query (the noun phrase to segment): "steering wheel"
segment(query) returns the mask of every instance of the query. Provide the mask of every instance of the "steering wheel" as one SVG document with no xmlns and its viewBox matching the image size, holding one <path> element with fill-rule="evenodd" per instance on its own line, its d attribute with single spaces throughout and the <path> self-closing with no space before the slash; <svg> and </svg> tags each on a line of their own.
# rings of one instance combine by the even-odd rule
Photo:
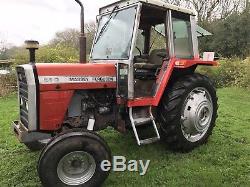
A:
<svg viewBox="0 0 250 187">
<path fill-rule="evenodd" d="M 142 53 L 140 49 L 138 49 L 140 48 L 136 46 L 136 48 L 139 52 L 141 58 L 142 54 Z"/>
</svg>

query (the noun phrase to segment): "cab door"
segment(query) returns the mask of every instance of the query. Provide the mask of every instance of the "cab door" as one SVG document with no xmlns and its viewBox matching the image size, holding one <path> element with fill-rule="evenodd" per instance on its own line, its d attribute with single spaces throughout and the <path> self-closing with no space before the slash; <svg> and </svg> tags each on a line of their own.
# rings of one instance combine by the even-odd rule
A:
<svg viewBox="0 0 250 187">
<path fill-rule="evenodd" d="M 166 14 L 167 10 L 160 9 L 155 7 L 144 5 L 142 8 L 140 22 L 138 30 L 137 38 L 133 53 L 134 58 L 133 61 L 133 66 L 134 78 L 133 76 L 134 84 L 134 99 L 154 96 L 154 92 L 159 74 L 163 66 L 165 60 L 169 58 L 168 44 L 168 39 L 166 36 Z"/>
</svg>

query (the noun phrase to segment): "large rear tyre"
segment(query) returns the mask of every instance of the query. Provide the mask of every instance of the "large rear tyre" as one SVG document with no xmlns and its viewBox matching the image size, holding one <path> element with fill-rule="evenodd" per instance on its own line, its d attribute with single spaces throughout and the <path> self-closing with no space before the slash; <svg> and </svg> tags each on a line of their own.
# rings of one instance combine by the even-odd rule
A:
<svg viewBox="0 0 250 187">
<path fill-rule="evenodd" d="M 111 162 L 111 154 L 110 150 L 108 146 L 102 138 L 96 134 L 91 132 L 81 131 L 70 131 L 66 133 L 58 136 L 53 139 L 42 152 L 38 164 L 38 170 L 39 176 L 43 186 L 48 187 L 54 186 L 55 187 L 71 186 L 92 187 L 102 186 L 101 185 L 109 175 L 109 171 L 103 171 L 101 168 L 101 163 L 103 160 L 107 160 Z"/>
<path fill-rule="evenodd" d="M 216 90 L 211 81 L 208 77 L 198 74 L 191 74 L 183 77 L 172 83 L 169 87 L 165 92 L 160 105 L 158 109 L 160 124 L 161 132 L 161 136 L 163 140 L 167 144 L 169 148 L 175 151 L 187 152 L 192 150 L 196 147 L 205 143 L 206 143 L 213 130 L 217 116 L 217 111 L 218 107 L 217 102 Z"/>
</svg>

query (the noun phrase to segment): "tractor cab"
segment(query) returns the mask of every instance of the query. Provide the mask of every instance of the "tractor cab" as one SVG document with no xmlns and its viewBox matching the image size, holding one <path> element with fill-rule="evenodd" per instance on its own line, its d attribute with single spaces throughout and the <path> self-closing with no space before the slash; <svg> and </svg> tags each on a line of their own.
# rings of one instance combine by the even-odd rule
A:
<svg viewBox="0 0 250 187">
<path fill-rule="evenodd" d="M 161 1 L 155 0 L 150 1 L 142 0 L 133 0 L 129 1 L 120 1 L 100 9 L 100 14 L 97 18 L 98 22 L 98 29 L 94 40 L 90 58 L 93 63 L 97 63 L 101 62 L 108 63 L 117 63 L 117 93 L 119 97 L 129 100 L 129 105 L 133 106 L 146 105 L 158 105 L 162 92 L 160 91 L 166 88 L 160 87 L 170 80 L 170 76 L 175 69 L 180 68 L 190 69 L 194 71 L 196 63 L 205 63 L 200 61 L 198 49 L 197 28 L 194 12 L 190 10 L 171 5 Z"/>
</svg>

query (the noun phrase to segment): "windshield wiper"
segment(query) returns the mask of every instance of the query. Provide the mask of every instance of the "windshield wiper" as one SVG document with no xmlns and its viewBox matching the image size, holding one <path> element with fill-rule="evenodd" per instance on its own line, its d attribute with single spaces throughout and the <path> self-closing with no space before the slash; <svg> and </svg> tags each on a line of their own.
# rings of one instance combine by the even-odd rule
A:
<svg viewBox="0 0 250 187">
<path fill-rule="evenodd" d="M 110 15 L 109 18 L 103 26 L 100 31 L 99 35 L 96 37 L 95 44 L 97 44 L 97 43 L 102 36 L 103 34 L 106 30 L 106 29 L 108 26 L 111 20 L 111 19 L 115 18 L 118 13 L 118 11 L 115 15 L 114 17 L 113 14 L 117 8 L 120 8 L 117 6 L 115 6 Z"/>
</svg>

